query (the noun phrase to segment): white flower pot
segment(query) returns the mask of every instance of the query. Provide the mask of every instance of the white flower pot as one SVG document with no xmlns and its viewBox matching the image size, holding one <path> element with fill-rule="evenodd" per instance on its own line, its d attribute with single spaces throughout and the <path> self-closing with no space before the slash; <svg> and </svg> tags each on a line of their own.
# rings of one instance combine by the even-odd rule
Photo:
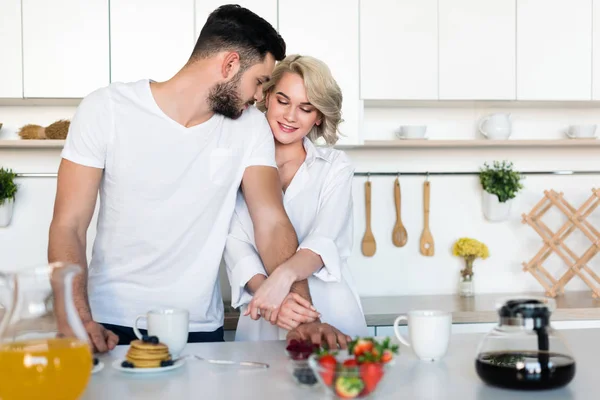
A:
<svg viewBox="0 0 600 400">
<path fill-rule="evenodd" d="M 497 195 L 490 193 L 484 190 L 483 193 L 483 211 L 485 218 L 489 221 L 494 222 L 498 222 L 507 220 L 510 216 L 511 208 L 513 198 L 503 203 L 500 202 Z"/>
<path fill-rule="evenodd" d="M 0 227 L 6 227 L 10 224 L 12 217 L 13 212 L 14 200 L 12 199 L 6 199 L 2 205 L 0 205 Z"/>
<path fill-rule="evenodd" d="M 474 282 L 473 280 L 467 281 L 460 280 L 459 285 L 459 295 L 462 297 L 471 297 L 475 295 Z"/>
</svg>

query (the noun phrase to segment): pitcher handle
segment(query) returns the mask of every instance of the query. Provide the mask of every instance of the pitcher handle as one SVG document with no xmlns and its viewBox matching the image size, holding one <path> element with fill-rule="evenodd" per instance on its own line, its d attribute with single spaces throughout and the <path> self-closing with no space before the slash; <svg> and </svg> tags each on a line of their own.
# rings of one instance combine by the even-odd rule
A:
<svg viewBox="0 0 600 400">
<path fill-rule="evenodd" d="M 137 326 L 140 319 L 147 318 L 146 315 L 138 315 L 135 320 L 134 324 L 133 325 L 133 330 L 136 336 L 139 340 L 142 340 L 143 335 L 142 335 Z"/>
<path fill-rule="evenodd" d="M 478 125 L 478 129 L 481 134 L 487 138 L 488 138 L 488 136 L 483 130 L 483 125 L 490 117 L 491 116 L 486 116 L 480 120 Z"/>
<path fill-rule="evenodd" d="M 411 345 L 408 338 L 404 337 L 400 332 L 399 329 L 399 323 L 402 321 L 407 321 L 408 324 L 408 319 L 406 315 L 402 315 L 398 317 L 397 317 L 395 321 L 394 322 L 394 332 L 399 341 L 403 344 L 409 347 L 411 347 Z"/>
<path fill-rule="evenodd" d="M 0 337 L 4 336 L 4 333 L 9 325 L 15 311 L 17 299 L 17 294 L 14 290 L 14 285 L 12 281 L 14 277 L 8 274 L 0 272 L 0 291 L 5 293 L 0 294 L 0 308 L 4 308 L 4 313 L 0 323 Z"/>
</svg>

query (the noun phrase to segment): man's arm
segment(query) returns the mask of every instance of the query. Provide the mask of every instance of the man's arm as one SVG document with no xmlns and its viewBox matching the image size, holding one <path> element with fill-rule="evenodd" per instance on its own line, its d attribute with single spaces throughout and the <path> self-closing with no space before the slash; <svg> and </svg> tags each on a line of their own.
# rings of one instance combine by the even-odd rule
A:
<svg viewBox="0 0 600 400">
<path fill-rule="evenodd" d="M 88 167 L 63 159 L 59 167 L 57 187 L 53 218 L 50 226 L 49 237 L 48 258 L 49 262 L 63 262 L 77 264 L 83 268 L 83 273 L 75 277 L 73 285 L 73 297 L 76 308 L 95 348 L 102 353 L 114 347 L 118 341 L 117 337 L 111 332 L 105 330 L 93 321 L 87 294 L 86 234 L 94 211 L 103 169 Z"/>
<path fill-rule="evenodd" d="M 277 168 L 262 166 L 253 166 L 246 168 L 242 182 L 242 188 L 244 195 L 254 227 L 255 242 L 266 271 L 270 275 L 283 263 L 296 253 L 298 245 L 298 240 L 294 229 L 283 206 L 281 185 Z M 312 303 L 307 280 L 292 283 L 291 291 L 298 294 Z"/>
</svg>

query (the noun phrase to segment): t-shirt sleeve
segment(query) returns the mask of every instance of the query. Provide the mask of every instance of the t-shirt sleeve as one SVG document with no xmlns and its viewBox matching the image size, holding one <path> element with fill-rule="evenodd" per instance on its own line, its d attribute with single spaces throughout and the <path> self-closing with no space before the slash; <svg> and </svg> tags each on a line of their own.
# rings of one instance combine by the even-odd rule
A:
<svg viewBox="0 0 600 400">
<path fill-rule="evenodd" d="M 71 121 L 65 144 L 61 156 L 69 161 L 86 166 L 103 169 L 105 166 L 107 147 L 108 141 L 113 127 L 111 109 L 108 88 L 103 88 L 95 91 L 84 98 L 78 107 Z"/>
<path fill-rule="evenodd" d="M 254 124 L 254 135 L 255 139 L 247 161 L 244 167 L 257 166 L 263 166 L 276 167 L 275 156 L 275 148 L 273 135 L 269 125 L 265 117 L 260 113 L 256 118 Z"/>
</svg>

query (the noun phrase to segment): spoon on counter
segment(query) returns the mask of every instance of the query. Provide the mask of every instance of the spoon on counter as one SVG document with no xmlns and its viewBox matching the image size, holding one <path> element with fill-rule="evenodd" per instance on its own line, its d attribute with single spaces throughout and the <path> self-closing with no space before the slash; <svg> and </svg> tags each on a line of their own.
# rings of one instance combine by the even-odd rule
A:
<svg viewBox="0 0 600 400">
<path fill-rule="evenodd" d="M 173 361 L 176 362 L 183 359 L 195 359 L 201 361 L 207 362 L 212 364 L 227 365 L 233 365 L 245 367 L 264 368 L 269 368 L 269 364 L 260 362 L 250 361 L 239 361 L 225 360 L 207 359 L 195 354 L 187 355 L 179 357 Z"/>
<path fill-rule="evenodd" d="M 402 247 L 406 245 L 408 237 L 406 229 L 403 224 L 401 218 L 401 194 L 399 180 L 397 177 L 394 184 L 394 193 L 396 213 L 396 222 L 392 234 L 392 238 L 393 244 L 397 247 Z"/>
<path fill-rule="evenodd" d="M 362 245 L 361 247 L 363 255 L 367 257 L 371 257 L 375 254 L 376 250 L 376 244 L 374 236 L 371 227 L 371 183 L 368 179 L 365 183 L 365 200 L 366 222 L 366 230 L 362 240 Z"/>
<path fill-rule="evenodd" d="M 422 234 L 420 240 L 420 251 L 422 255 L 430 257 L 434 255 L 434 243 L 432 235 L 430 231 L 429 224 L 430 200 L 430 183 L 427 178 L 424 184 L 424 226 Z"/>
</svg>

